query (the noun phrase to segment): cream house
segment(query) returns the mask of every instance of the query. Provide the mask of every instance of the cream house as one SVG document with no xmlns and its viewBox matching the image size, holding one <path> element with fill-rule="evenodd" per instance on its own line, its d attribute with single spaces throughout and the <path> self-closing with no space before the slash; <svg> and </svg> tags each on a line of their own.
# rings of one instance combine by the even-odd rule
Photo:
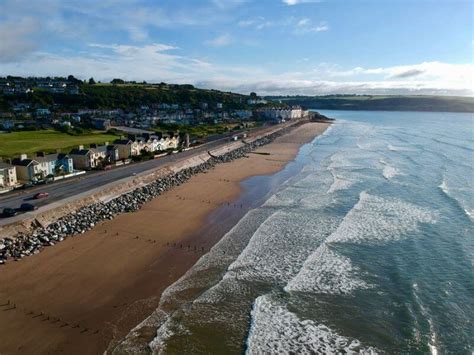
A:
<svg viewBox="0 0 474 355">
<path fill-rule="evenodd" d="M 100 167 L 103 161 L 105 161 L 107 157 L 107 151 L 91 148 L 85 148 L 81 144 L 77 149 L 73 149 L 69 154 L 73 160 L 76 169 L 91 170 Z"/>
<path fill-rule="evenodd" d="M 140 154 L 139 145 L 138 143 L 130 139 L 122 139 L 114 141 L 115 146 L 118 150 L 119 159 L 128 159 L 133 156 L 136 156 Z"/>
<path fill-rule="evenodd" d="M 12 187 L 16 185 L 17 185 L 17 177 L 16 170 L 15 166 L 1 162 L 0 163 L 0 189 Z"/>
</svg>

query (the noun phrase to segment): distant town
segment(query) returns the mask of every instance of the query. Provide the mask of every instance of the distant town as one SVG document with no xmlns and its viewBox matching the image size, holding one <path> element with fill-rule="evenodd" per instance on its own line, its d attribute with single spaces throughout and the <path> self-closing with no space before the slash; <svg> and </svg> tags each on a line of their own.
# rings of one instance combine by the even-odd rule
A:
<svg viewBox="0 0 474 355">
<path fill-rule="evenodd" d="M 197 89 L 191 85 L 155 84 L 128 82 L 117 78 L 108 83 L 97 82 L 92 78 L 83 82 L 71 75 L 67 77 L 41 78 L 3 77 L 0 81 L 0 193 L 83 174 L 91 170 L 108 170 L 114 167 L 144 160 L 152 159 L 190 149 L 211 140 L 225 137 L 231 141 L 246 137 L 246 130 L 264 125 L 277 124 L 290 120 L 310 117 L 312 113 L 302 107 L 283 104 L 279 101 L 268 101 L 253 93 L 246 95 L 211 90 Z"/>
</svg>

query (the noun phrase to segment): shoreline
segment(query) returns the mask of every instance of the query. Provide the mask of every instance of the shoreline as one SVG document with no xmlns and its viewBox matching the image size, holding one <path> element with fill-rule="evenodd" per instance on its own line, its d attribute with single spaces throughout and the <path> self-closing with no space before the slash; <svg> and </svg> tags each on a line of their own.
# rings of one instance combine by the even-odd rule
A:
<svg viewBox="0 0 474 355">
<path fill-rule="evenodd" d="M 114 341 L 121 339 L 134 327 L 153 312 L 157 306 L 162 292 L 185 273 L 204 253 L 222 237 L 221 231 L 200 235 L 195 231 L 203 231 L 211 215 L 221 206 L 234 203 L 242 190 L 241 182 L 252 176 L 269 175 L 281 170 L 295 157 L 301 146 L 323 132 L 330 125 L 321 123 L 306 123 L 279 137 L 275 141 L 256 150 L 271 155 L 255 154 L 223 164 L 190 178 L 186 183 L 177 186 L 145 204 L 136 212 L 122 214 L 110 221 L 100 222 L 91 230 L 79 236 L 67 239 L 52 248 L 47 248 L 39 254 L 14 263 L 4 265 L 0 273 L 0 305 L 10 300 L 10 304 L 3 306 L 0 315 L 0 333 L 4 340 L 0 346 L 0 353 L 38 352 L 71 353 L 102 353 Z M 229 210 L 235 208 L 239 214 L 252 206 L 228 206 Z"/>
</svg>

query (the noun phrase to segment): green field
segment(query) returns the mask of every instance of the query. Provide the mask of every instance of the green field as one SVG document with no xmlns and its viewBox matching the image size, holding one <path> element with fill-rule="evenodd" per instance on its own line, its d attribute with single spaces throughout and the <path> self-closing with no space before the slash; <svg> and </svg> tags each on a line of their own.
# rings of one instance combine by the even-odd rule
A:
<svg viewBox="0 0 474 355">
<path fill-rule="evenodd" d="M 105 142 L 111 142 L 119 137 L 115 135 L 97 132 L 81 135 L 71 135 L 53 130 L 42 130 L 40 131 L 26 131 L 6 133 L 0 133 L 0 156 L 5 157 L 14 157 L 24 153 L 30 154 L 41 151 L 48 153 L 53 152 L 59 149 L 63 152 L 68 152 L 79 145 L 87 146 L 92 143 L 101 144 Z"/>
<path fill-rule="evenodd" d="M 179 130 L 180 132 L 184 132 L 188 133 L 192 137 L 196 137 L 201 138 L 214 135 L 227 133 L 239 127 L 239 124 L 231 123 L 222 123 L 220 124 L 208 124 L 192 126 L 188 125 L 170 124 L 163 124 L 157 125 L 156 130 L 165 132 L 168 131 L 174 131 Z"/>
</svg>

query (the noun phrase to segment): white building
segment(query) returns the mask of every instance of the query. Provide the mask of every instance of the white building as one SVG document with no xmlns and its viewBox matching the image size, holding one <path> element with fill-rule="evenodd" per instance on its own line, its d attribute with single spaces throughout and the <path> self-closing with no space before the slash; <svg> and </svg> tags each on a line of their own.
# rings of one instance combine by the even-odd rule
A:
<svg viewBox="0 0 474 355">
<path fill-rule="evenodd" d="M 0 189 L 8 188 L 17 185 L 17 179 L 16 170 L 14 166 L 1 162 L 0 163 Z"/>
<path fill-rule="evenodd" d="M 299 119 L 304 118 L 308 116 L 308 111 L 303 109 L 298 106 L 294 106 L 290 108 L 270 108 L 264 109 L 260 111 L 265 118 L 275 120 L 285 121 L 295 119 Z"/>
</svg>

